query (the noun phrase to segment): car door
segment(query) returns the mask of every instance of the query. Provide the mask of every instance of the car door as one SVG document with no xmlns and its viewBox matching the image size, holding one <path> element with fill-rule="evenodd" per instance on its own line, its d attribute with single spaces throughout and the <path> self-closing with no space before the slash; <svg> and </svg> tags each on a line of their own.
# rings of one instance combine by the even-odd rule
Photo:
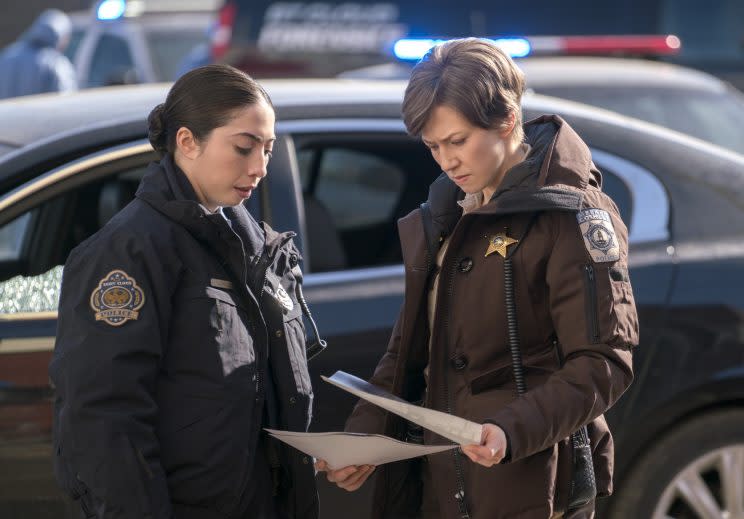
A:
<svg viewBox="0 0 744 519">
<path fill-rule="evenodd" d="M 341 430 L 354 401 L 318 378 L 341 369 L 368 378 L 386 348 L 389 334 L 403 299 L 403 270 L 396 224 L 398 219 L 415 208 L 426 199 L 429 184 L 441 172 L 426 148 L 406 135 L 402 122 L 396 119 L 288 121 L 277 125 L 277 131 L 285 137 L 296 159 L 284 169 L 295 178 L 298 226 L 301 230 L 305 273 L 305 295 L 329 348 L 311 364 L 316 400 L 312 430 Z M 291 228 L 291 221 L 282 221 L 275 208 L 280 204 L 278 200 L 270 202 L 272 224 Z M 279 176 L 270 175 L 267 182 L 272 192 L 281 180 Z"/>
<path fill-rule="evenodd" d="M 144 139 L 109 148 L 57 165 L 0 198 L 0 468 L 0 517 L 20 517 L 32 519 L 44 517 L 75 518 L 80 517 L 80 508 L 58 490 L 52 471 L 52 389 L 49 385 L 47 369 L 53 351 L 63 266 L 71 249 L 93 234 L 132 199 L 149 162 L 158 158 L 149 143 Z M 258 201 L 247 206 L 258 217 Z"/>
<path fill-rule="evenodd" d="M 592 158 L 603 174 L 603 190 L 615 201 L 629 230 L 629 272 L 639 318 L 641 345 L 634 352 L 635 379 L 629 390 L 607 414 L 617 443 L 633 441 L 634 429 L 628 425 L 637 412 L 639 400 L 646 394 L 649 371 L 657 342 L 667 326 L 668 306 L 675 271 L 674 252 L 669 226 L 671 205 L 666 189 L 656 175 L 628 159 L 603 150 L 592 149 Z M 623 468 L 628 462 L 620 458 L 618 465 Z"/>
</svg>

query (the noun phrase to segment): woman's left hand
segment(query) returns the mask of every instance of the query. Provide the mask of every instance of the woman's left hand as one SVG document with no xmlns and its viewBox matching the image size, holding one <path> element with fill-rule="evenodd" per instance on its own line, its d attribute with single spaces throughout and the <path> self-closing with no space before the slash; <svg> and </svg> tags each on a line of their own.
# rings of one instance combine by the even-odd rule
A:
<svg viewBox="0 0 744 519">
<path fill-rule="evenodd" d="M 481 445 L 474 444 L 461 446 L 461 450 L 474 462 L 482 465 L 488 467 L 499 464 L 506 454 L 507 444 L 506 436 L 503 430 L 499 427 L 493 424 L 483 424 L 482 429 Z"/>
</svg>

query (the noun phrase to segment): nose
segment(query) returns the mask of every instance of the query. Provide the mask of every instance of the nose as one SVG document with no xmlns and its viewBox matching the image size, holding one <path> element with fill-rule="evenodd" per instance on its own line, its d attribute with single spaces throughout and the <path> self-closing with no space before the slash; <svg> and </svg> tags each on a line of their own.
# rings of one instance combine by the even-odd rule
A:
<svg viewBox="0 0 744 519">
<path fill-rule="evenodd" d="M 440 166 L 444 172 L 449 173 L 454 171 L 459 165 L 459 161 L 454 153 L 448 151 L 442 150 L 439 157 L 440 159 Z"/>
<path fill-rule="evenodd" d="M 256 177 L 260 179 L 264 178 L 268 174 L 267 170 L 268 158 L 265 156 L 262 148 L 258 147 L 257 153 L 252 154 L 248 162 L 247 172 L 249 176 Z"/>
</svg>

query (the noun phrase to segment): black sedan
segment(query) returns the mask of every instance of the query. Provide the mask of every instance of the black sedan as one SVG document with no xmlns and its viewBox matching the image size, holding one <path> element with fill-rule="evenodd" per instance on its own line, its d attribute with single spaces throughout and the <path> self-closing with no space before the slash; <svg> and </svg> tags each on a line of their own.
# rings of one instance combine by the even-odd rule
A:
<svg viewBox="0 0 744 519">
<path fill-rule="evenodd" d="M 535 95 L 524 99 L 525 119 L 545 113 L 559 113 L 585 138 L 604 177 L 604 189 L 615 199 L 630 230 L 631 275 L 641 320 L 641 344 L 635 355 L 636 382 L 609 415 L 616 436 L 616 496 L 602 503 L 601 518 L 677 518 L 744 517 L 744 157 L 652 125 L 586 106 Z M 46 370 L 53 346 L 62 267 L 71 248 L 90 236 L 131 199 L 148 162 L 156 157 L 146 138 L 146 114 L 166 96 L 167 84 L 87 91 L 66 97 L 42 96 L 0 103 L 0 276 L 0 517 L 77 517 L 78 511 L 56 489 L 51 470 L 51 394 Z M 254 215 L 281 230 L 296 229 L 305 260 L 306 294 L 329 348 L 311 364 L 316 394 L 314 431 L 339 430 L 355 401 L 318 379 L 339 369 L 367 378 L 383 352 L 403 295 L 403 270 L 394 222 L 426 198 L 429 182 L 440 173 L 425 146 L 407 136 L 399 115 L 404 82 L 325 81 L 265 81 L 278 110 L 278 137 L 267 180 L 247 204 Z M 321 481 L 321 511 L 324 518 L 348 517 L 350 509 L 361 519 L 369 507 L 369 487 L 350 495 Z"/>
</svg>

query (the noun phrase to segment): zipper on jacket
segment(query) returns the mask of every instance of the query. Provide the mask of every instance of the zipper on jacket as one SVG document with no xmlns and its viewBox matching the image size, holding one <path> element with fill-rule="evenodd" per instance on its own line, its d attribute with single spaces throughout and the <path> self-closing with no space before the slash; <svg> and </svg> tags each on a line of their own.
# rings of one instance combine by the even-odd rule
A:
<svg viewBox="0 0 744 519">
<path fill-rule="evenodd" d="M 594 268 L 590 263 L 584 266 L 585 273 L 586 291 L 586 299 L 585 306 L 588 329 L 589 340 L 592 345 L 599 342 L 600 337 L 598 317 L 596 280 Z"/>
<path fill-rule="evenodd" d="M 270 254 L 265 244 L 262 253 L 253 265 L 254 275 L 249 278 L 252 283 L 254 295 L 258 304 L 258 311 L 261 312 L 261 301 L 263 294 L 263 289 L 268 272 L 269 267 L 272 265 L 276 255 L 284 245 L 297 235 L 293 233 L 287 233 L 282 239 L 280 245 L 275 248 L 273 254 Z M 266 345 L 265 358 L 260 359 L 264 369 L 268 369 L 268 360 L 270 348 L 270 341 L 267 328 L 264 325 L 264 344 Z M 262 388 L 261 367 L 256 370 L 256 400 L 258 401 Z"/>
</svg>

